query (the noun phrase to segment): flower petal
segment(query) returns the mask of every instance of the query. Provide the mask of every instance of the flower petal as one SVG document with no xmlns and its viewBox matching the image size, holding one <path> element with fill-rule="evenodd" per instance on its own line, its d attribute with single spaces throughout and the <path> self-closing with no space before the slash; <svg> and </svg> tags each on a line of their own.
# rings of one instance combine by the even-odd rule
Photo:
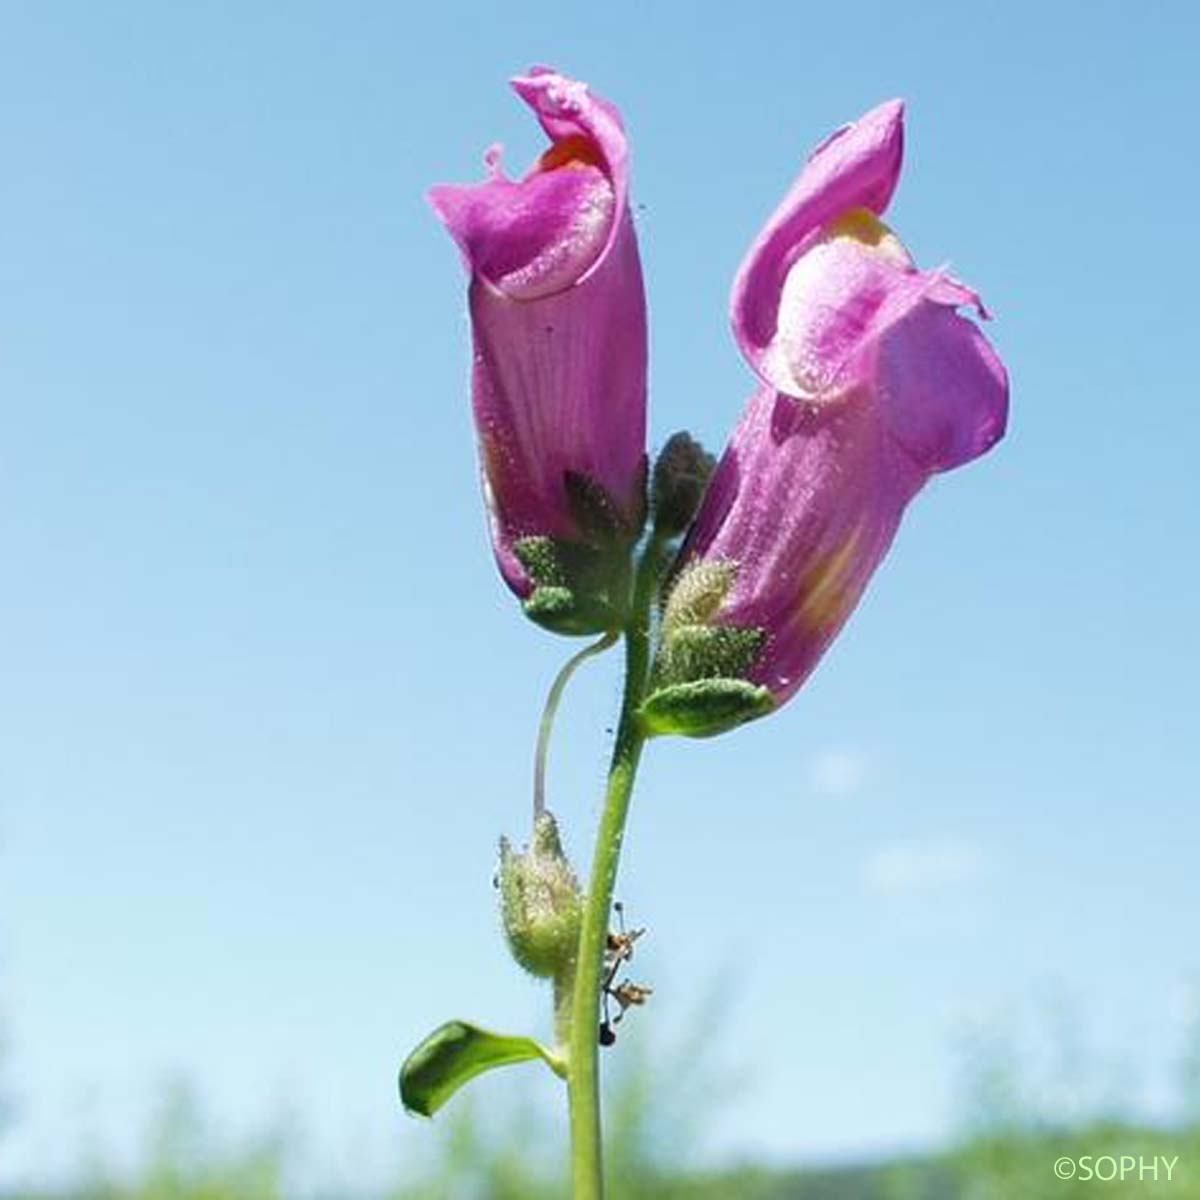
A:
<svg viewBox="0 0 1200 1200">
<path fill-rule="evenodd" d="M 950 470 L 986 452 L 1005 434 L 1008 406 L 1008 379 L 1006 369 L 984 335 L 974 324 L 943 304 L 926 301 L 912 310 L 886 333 L 879 346 L 875 374 L 878 402 L 892 433 L 923 471 L 932 472 Z"/>
<path fill-rule="evenodd" d="M 500 165 L 500 147 L 492 147 L 485 156 L 490 178 L 475 185 L 438 185 L 429 191 L 430 203 L 462 250 L 468 270 L 513 299 L 537 299 L 582 281 L 612 247 L 618 235 L 619 216 L 627 202 L 628 152 L 620 116 L 611 104 L 591 94 L 586 85 L 543 67 L 511 80 L 514 90 L 534 111 L 553 144 L 519 182 L 505 178 Z"/>
<path fill-rule="evenodd" d="M 645 445 L 647 352 L 646 310 L 639 255 L 632 224 L 627 214 L 621 218 L 619 239 L 599 270 L 570 288 L 533 302 L 513 302 L 476 279 L 469 296 L 474 341 L 473 404 L 496 514 L 512 538 L 541 534 L 568 538 L 575 532 L 562 481 L 567 470 L 588 477 L 606 489 L 622 507 L 631 510 L 638 504 Z"/>
<path fill-rule="evenodd" d="M 814 409 L 765 387 L 752 398 L 713 479 L 680 561 L 732 564 L 735 581 L 716 618 L 717 623 L 765 631 L 765 646 L 745 678 L 767 687 L 780 703 L 797 690 L 848 618 L 892 540 L 906 505 L 926 478 L 889 436 L 867 391 L 858 391 L 835 409 Z"/>
<path fill-rule="evenodd" d="M 615 105 L 591 92 L 587 84 L 574 80 L 546 67 L 534 67 L 527 75 L 516 77 L 510 81 L 514 90 L 535 112 L 544 130 L 554 143 L 558 144 L 574 137 L 581 137 L 593 146 L 614 188 L 614 210 L 620 212 L 628 200 L 629 158 L 628 144 L 620 115 Z"/>
<path fill-rule="evenodd" d="M 872 225 L 872 241 L 831 228 L 794 263 L 785 282 L 778 313 L 778 329 L 761 359 L 760 374 L 779 391 L 814 404 L 834 401 L 858 384 L 862 372 L 869 367 L 870 350 L 886 329 L 940 284 L 941 279 L 917 273 L 901 243 L 865 210 L 854 210 L 854 224 L 861 227 L 863 214 Z"/>
<path fill-rule="evenodd" d="M 781 296 L 788 272 L 810 239 L 828 223 L 849 210 L 862 207 L 878 215 L 886 209 L 899 176 L 903 150 L 903 103 L 897 99 L 880 105 L 827 139 L 811 156 L 792 188 L 760 233 L 743 262 L 734 283 L 731 305 L 734 334 L 752 368 L 760 372 L 762 358 L 775 333 Z"/>
<path fill-rule="evenodd" d="M 611 183 L 600 168 L 582 163 L 576 167 L 534 172 L 519 184 L 500 177 L 473 186 L 444 185 L 430 190 L 430 201 L 460 247 L 470 268 L 492 286 L 514 299 L 535 299 L 569 287 L 592 266 L 608 242 L 613 223 L 614 192 Z"/>
</svg>

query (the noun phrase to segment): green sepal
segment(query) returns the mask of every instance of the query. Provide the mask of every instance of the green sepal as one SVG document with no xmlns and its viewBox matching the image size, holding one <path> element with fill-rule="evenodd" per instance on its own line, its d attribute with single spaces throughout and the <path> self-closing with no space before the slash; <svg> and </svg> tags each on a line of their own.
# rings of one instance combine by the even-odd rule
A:
<svg viewBox="0 0 1200 1200">
<path fill-rule="evenodd" d="M 691 624 L 707 624 L 716 615 L 734 583 L 736 576 L 736 565 L 729 560 L 693 562 L 664 582 L 663 623 L 663 634 L 668 637 L 673 627 Z"/>
<path fill-rule="evenodd" d="M 401 1101 L 406 1111 L 431 1118 L 455 1092 L 477 1075 L 495 1068 L 540 1059 L 561 1077 L 566 1077 L 563 1061 L 532 1038 L 500 1035 L 455 1019 L 438 1027 L 413 1050 L 399 1069 L 399 1091 Z"/>
<path fill-rule="evenodd" d="M 586 635 L 619 629 L 625 623 L 631 572 L 629 555 L 644 526 L 647 512 L 646 485 L 647 461 L 644 455 L 633 510 L 624 509 L 600 483 L 582 472 L 563 471 L 562 487 L 574 532 L 569 538 L 535 534 L 517 539 L 511 548 L 534 586 L 523 602 L 524 612 L 536 623 L 554 632 L 569 635 Z"/>
<path fill-rule="evenodd" d="M 665 687 L 675 684 L 721 678 L 735 680 L 743 677 L 756 659 L 765 639 L 762 629 L 720 625 L 687 624 L 673 626 L 666 631 L 655 666 L 655 684 Z"/>
<path fill-rule="evenodd" d="M 710 678 L 660 688 L 649 695 L 639 710 L 639 717 L 643 730 L 650 736 L 670 734 L 694 737 L 713 736 L 768 713 L 776 706 L 769 689 L 740 679 Z"/>
<path fill-rule="evenodd" d="M 518 539 L 512 550 L 535 586 L 523 603 L 525 614 L 544 628 L 566 635 L 587 635 L 619 628 L 623 622 L 629 575 L 629 547 L 587 545 L 538 535 Z"/>
<path fill-rule="evenodd" d="M 584 635 L 595 632 L 600 632 L 608 628 L 610 617 L 607 611 L 584 611 L 578 603 L 574 593 L 568 588 L 557 586 L 538 586 L 522 604 L 523 610 L 530 619 L 553 632 L 569 635 Z"/>
<path fill-rule="evenodd" d="M 513 545 L 514 553 L 535 585 L 548 588 L 558 587 L 568 591 L 566 571 L 560 546 L 554 539 L 544 536 L 531 536 L 519 539 Z"/>
<path fill-rule="evenodd" d="M 771 691 L 746 679 L 766 641 L 766 632 L 761 628 L 718 623 L 719 613 L 734 583 L 737 569 L 734 561 L 698 561 L 687 566 L 666 584 L 658 650 L 653 664 L 648 696 L 638 713 L 643 729 L 650 735 L 676 734 L 701 738 L 718 734 L 769 712 L 776 706 Z"/>
</svg>

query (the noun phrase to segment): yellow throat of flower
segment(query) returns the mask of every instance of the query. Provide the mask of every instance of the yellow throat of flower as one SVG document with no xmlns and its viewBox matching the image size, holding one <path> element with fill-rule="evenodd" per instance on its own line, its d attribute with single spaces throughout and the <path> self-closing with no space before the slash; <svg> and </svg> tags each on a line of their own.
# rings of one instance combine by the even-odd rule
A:
<svg viewBox="0 0 1200 1200">
<path fill-rule="evenodd" d="M 846 211 L 826 226 L 824 241 L 851 240 L 893 262 L 906 267 L 913 266 L 911 257 L 897 235 L 869 209 L 858 207 Z"/>
</svg>

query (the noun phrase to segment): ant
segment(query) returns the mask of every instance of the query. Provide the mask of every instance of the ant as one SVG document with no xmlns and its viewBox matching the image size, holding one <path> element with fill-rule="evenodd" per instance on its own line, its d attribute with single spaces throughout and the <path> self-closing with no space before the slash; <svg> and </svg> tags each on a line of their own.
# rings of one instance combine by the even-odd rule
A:
<svg viewBox="0 0 1200 1200">
<path fill-rule="evenodd" d="M 651 988 L 635 984 L 627 979 L 613 986 L 622 964 L 632 960 L 635 942 L 647 932 L 643 927 L 626 931 L 622 903 L 618 901 L 614 905 L 618 920 L 618 932 L 607 932 L 604 959 L 604 975 L 601 985 L 603 1008 L 603 1019 L 599 1028 L 599 1043 L 605 1047 L 613 1045 L 616 1040 L 615 1025 L 620 1023 L 629 1007 L 643 1005 L 652 993 Z M 610 1018 L 609 1003 L 611 998 L 618 1004 L 619 1010 L 615 1018 Z"/>
</svg>

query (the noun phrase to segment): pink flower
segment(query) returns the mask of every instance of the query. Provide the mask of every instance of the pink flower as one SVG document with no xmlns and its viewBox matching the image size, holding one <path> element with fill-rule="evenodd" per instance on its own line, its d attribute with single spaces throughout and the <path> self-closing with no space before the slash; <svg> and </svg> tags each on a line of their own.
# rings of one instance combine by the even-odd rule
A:
<svg viewBox="0 0 1200 1200">
<path fill-rule="evenodd" d="M 901 170 L 904 107 L 897 100 L 882 105 L 822 143 L 753 245 L 734 282 L 732 327 L 743 354 L 761 381 L 715 473 L 681 554 L 664 611 L 662 642 L 643 719 L 653 732 L 713 733 L 769 711 L 795 694 L 846 621 L 891 542 L 906 506 L 933 473 L 956 467 L 989 450 L 1005 430 L 1008 393 L 1006 370 L 977 327 L 955 311 L 967 303 L 986 316 L 977 295 L 941 270 L 922 272 L 878 216 L 886 209 Z"/>
<path fill-rule="evenodd" d="M 534 619 L 560 632 L 583 633 L 617 627 L 622 622 L 629 547 L 642 528 L 645 513 L 646 311 L 639 257 L 628 201 L 628 150 L 618 111 L 583 84 L 541 67 L 511 81 L 515 91 L 533 109 L 552 144 L 522 179 L 512 182 L 502 174 L 498 146 L 485 156 L 490 178 L 476 185 L 434 187 L 429 201 L 461 249 L 470 278 L 469 299 L 473 341 L 472 399 L 494 550 L 501 573 Z"/>
</svg>

